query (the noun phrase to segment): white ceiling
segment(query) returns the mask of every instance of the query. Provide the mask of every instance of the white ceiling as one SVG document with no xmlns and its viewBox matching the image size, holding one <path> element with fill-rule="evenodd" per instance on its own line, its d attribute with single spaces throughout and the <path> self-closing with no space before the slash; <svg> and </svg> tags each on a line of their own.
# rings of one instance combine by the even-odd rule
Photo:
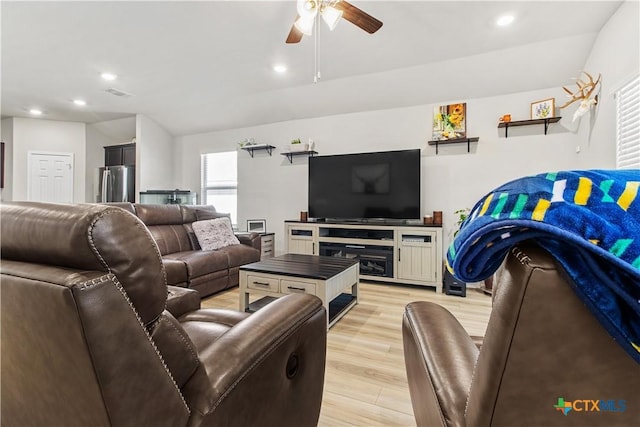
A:
<svg viewBox="0 0 640 427">
<path fill-rule="evenodd" d="M 622 2 L 616 1 L 365 1 L 350 1 L 385 23 L 373 36 L 343 20 L 332 33 L 322 26 L 319 40 L 321 81 L 314 85 L 314 39 L 306 36 L 300 44 L 288 45 L 284 42 L 296 13 L 295 0 L 284 1 L 106 2 L 1 2 L 2 117 L 27 117 L 29 108 L 38 107 L 44 111 L 42 118 L 93 123 L 140 114 L 146 115 L 177 136 L 302 118 L 432 103 L 443 100 L 468 99 L 571 84 L 571 78 L 580 72 L 598 32 Z M 510 28 L 497 28 L 493 22 L 504 12 L 512 12 L 517 19 Z M 103 82 L 98 75 L 106 69 L 121 76 L 113 83 Z M 282 76 L 273 72 L 272 65 L 284 62 L 290 70 Z M 133 96 L 120 98 L 104 91 L 112 86 Z M 87 107 L 79 108 L 71 102 L 75 97 L 87 100 Z"/>
</svg>

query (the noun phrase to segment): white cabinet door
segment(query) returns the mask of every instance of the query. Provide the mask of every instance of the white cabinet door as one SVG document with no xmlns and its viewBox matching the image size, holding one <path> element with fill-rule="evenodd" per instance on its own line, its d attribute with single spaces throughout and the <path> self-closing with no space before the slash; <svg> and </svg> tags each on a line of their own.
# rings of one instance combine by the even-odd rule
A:
<svg viewBox="0 0 640 427">
<path fill-rule="evenodd" d="M 317 228 L 307 226 L 289 225 L 287 230 L 288 240 L 288 253 L 304 254 L 313 255 L 317 255 L 318 250 L 316 240 L 316 232 Z"/>
<path fill-rule="evenodd" d="M 28 157 L 28 200 L 32 201 L 65 203 L 69 203 L 73 202 L 73 155 L 64 153 L 51 153 L 29 152 Z"/>
<path fill-rule="evenodd" d="M 414 280 L 432 282 L 436 280 L 436 273 L 434 267 L 436 246 L 435 243 L 436 234 L 431 232 L 423 232 L 402 231 L 399 236 L 398 247 L 397 278 L 407 280 Z"/>
</svg>

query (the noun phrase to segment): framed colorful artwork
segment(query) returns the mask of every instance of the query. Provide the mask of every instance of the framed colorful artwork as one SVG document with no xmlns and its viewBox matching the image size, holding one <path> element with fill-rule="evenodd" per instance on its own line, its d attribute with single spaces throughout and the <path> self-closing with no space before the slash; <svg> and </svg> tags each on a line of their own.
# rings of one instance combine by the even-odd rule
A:
<svg viewBox="0 0 640 427">
<path fill-rule="evenodd" d="M 433 140 L 442 140 L 464 138 L 466 137 L 466 103 L 458 103 L 449 105 L 437 106 L 434 108 L 433 121 Z"/>
<path fill-rule="evenodd" d="M 530 114 L 532 119 L 541 119 L 550 118 L 555 116 L 555 98 L 550 98 L 544 100 L 538 101 L 531 103 Z"/>
</svg>

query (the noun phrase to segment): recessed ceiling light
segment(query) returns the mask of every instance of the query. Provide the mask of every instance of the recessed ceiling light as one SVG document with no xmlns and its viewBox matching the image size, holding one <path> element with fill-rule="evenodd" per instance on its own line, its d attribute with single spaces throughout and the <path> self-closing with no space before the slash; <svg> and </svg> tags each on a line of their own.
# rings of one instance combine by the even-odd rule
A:
<svg viewBox="0 0 640 427">
<path fill-rule="evenodd" d="M 496 23 L 499 26 L 507 26 L 514 22 L 515 17 L 512 15 L 504 15 L 500 17 L 499 17 Z"/>
<path fill-rule="evenodd" d="M 78 106 L 85 106 L 87 102 L 81 99 L 76 99 L 72 101 L 74 102 L 73 103 Z"/>
<path fill-rule="evenodd" d="M 279 73 L 283 73 L 287 71 L 287 67 L 286 66 L 281 64 L 277 64 L 276 66 L 275 64 L 273 68 L 275 72 Z"/>
<path fill-rule="evenodd" d="M 31 109 L 29 110 L 30 114 L 35 115 L 41 115 L 42 113 L 42 111 L 37 109 Z"/>
<path fill-rule="evenodd" d="M 112 73 L 104 72 L 106 73 L 102 73 L 101 76 L 104 80 L 111 81 L 117 79 L 117 75 Z"/>
</svg>

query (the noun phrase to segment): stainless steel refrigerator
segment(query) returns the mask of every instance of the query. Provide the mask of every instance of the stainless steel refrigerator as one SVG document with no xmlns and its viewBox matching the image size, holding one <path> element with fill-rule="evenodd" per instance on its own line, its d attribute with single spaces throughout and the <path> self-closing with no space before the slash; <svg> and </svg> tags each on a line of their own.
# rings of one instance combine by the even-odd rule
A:
<svg viewBox="0 0 640 427">
<path fill-rule="evenodd" d="M 96 201 L 101 203 L 112 202 L 135 202 L 135 167 L 131 166 L 106 166 L 99 168 L 98 175 L 98 195 Z"/>
</svg>

